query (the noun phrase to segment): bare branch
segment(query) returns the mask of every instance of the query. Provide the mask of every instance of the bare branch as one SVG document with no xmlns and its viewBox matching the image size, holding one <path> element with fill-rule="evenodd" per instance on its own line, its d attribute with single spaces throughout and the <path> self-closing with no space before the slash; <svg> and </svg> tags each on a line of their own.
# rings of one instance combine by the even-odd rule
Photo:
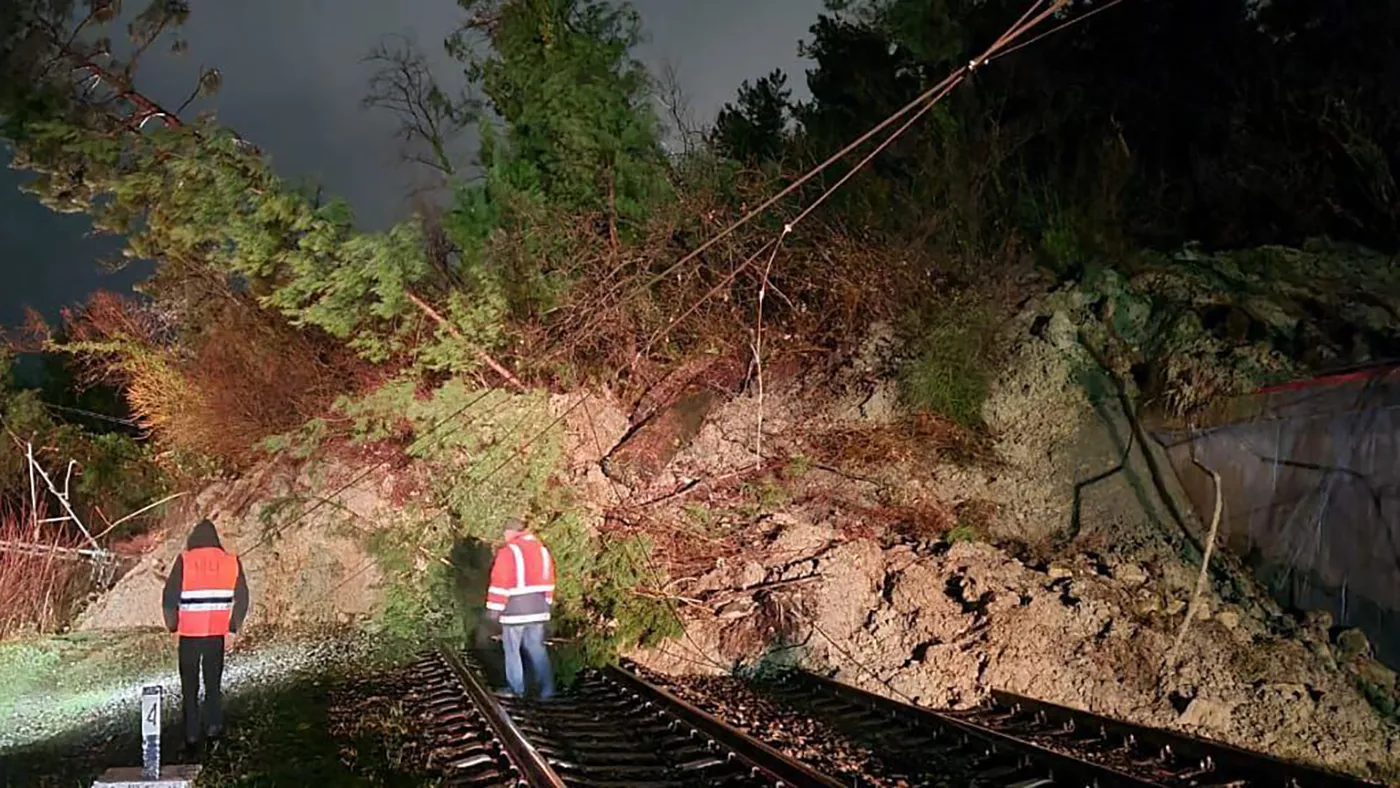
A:
<svg viewBox="0 0 1400 788">
<path fill-rule="evenodd" d="M 447 330 L 454 338 L 465 340 L 460 331 L 451 323 L 422 299 L 412 292 L 406 292 L 408 299 L 425 314 Z M 477 348 L 476 353 L 478 359 L 492 369 L 514 388 L 520 391 L 526 391 L 527 387 L 512 373 L 485 350 Z"/>
<path fill-rule="evenodd" d="M 668 59 L 662 65 L 660 74 L 656 79 L 656 98 L 664 109 L 670 121 L 671 130 L 675 133 L 681 144 L 683 153 L 692 153 L 703 138 L 704 134 L 700 124 L 696 122 L 690 103 L 681 86 L 677 69 L 674 62 Z"/>
<path fill-rule="evenodd" d="M 475 118 L 475 103 L 465 94 L 451 96 L 441 88 L 432 74 L 425 57 L 412 40 L 404 36 L 387 36 L 361 61 L 375 64 L 377 69 L 370 79 L 368 92 L 361 102 L 363 107 L 387 110 L 395 115 L 399 122 L 398 136 L 404 144 L 402 156 L 405 161 L 422 164 L 449 176 L 455 174 L 455 167 L 448 152 L 449 143 Z"/>
</svg>

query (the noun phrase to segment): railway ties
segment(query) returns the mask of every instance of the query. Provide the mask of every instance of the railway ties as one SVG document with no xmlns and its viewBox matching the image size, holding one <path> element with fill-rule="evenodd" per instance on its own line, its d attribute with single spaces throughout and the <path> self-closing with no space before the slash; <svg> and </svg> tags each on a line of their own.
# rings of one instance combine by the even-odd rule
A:
<svg viewBox="0 0 1400 788">
<path fill-rule="evenodd" d="M 936 711 L 903 703 L 802 671 L 793 671 L 777 682 L 760 685 L 760 689 L 827 722 L 876 749 L 884 760 L 911 772 L 911 785 L 1083 786 L 1217 786 L 1235 788 L 1357 788 L 1376 784 L 1177 733 L 1131 724 L 999 691 L 989 704 L 968 711 Z"/>
<path fill-rule="evenodd" d="M 430 728 L 424 733 L 435 741 L 432 765 L 450 786 L 532 786 L 595 788 L 668 788 L 688 786 L 835 788 L 843 785 L 760 743 L 625 670 L 615 669 L 583 672 L 568 690 L 545 702 L 523 698 L 497 697 L 488 691 L 477 664 L 443 647 L 418 663 L 416 698 Z"/>
<path fill-rule="evenodd" d="M 428 728 L 424 733 L 431 743 L 428 766 L 440 772 L 446 785 L 467 788 L 501 788 L 518 784 L 518 771 L 501 746 L 481 712 L 472 702 L 449 663 L 438 654 L 430 654 L 418 660 L 412 667 L 411 674 L 416 683 L 407 698 L 423 711 Z"/>
<path fill-rule="evenodd" d="M 442 648 L 416 666 L 414 697 L 428 726 L 423 734 L 433 742 L 431 760 L 448 786 L 532 786 L 596 788 L 671 788 L 675 786 L 820 786 L 995 786 L 1011 788 L 1230 786 L 1234 788 L 1354 788 L 1368 783 L 1167 731 L 1141 727 L 1007 693 L 995 693 L 991 704 L 965 711 L 937 711 L 905 704 L 806 672 L 792 670 L 779 680 L 727 687 L 689 702 L 644 673 L 616 667 L 582 673 L 567 691 L 546 702 L 520 698 L 498 698 L 487 690 L 478 665 Z M 806 758 L 831 746 L 817 761 L 843 779 L 828 776 L 719 719 L 734 715 L 759 736 L 772 736 Z"/>
</svg>

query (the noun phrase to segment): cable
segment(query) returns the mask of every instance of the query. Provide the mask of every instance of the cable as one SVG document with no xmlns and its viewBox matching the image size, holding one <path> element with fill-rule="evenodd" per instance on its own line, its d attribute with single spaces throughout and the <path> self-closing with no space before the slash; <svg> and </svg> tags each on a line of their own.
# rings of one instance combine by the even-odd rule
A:
<svg viewBox="0 0 1400 788">
<path fill-rule="evenodd" d="M 810 626 L 820 635 L 847 660 L 876 679 L 879 683 L 892 693 L 902 698 L 911 705 L 921 706 L 916 700 L 894 687 L 885 679 L 876 672 L 857 659 L 846 649 L 829 636 L 814 620 Z"/>
<path fill-rule="evenodd" d="M 277 527 L 267 529 L 262 537 L 251 547 L 243 551 L 241 555 L 249 555 L 264 545 L 272 538 L 280 534 L 331 501 L 336 497 L 394 460 L 392 456 L 373 464 L 329 495 L 320 497 L 314 504 L 304 509 L 289 521 Z M 419 436 L 404 449 L 404 453 L 409 453 L 421 441 L 431 436 L 448 423 L 456 418 L 492 393 L 494 389 L 487 388 L 480 394 L 452 413 L 435 424 L 425 433 Z M 445 435 L 451 435 L 465 427 L 469 422 L 460 425 Z"/>
<path fill-rule="evenodd" d="M 634 288 L 633 293 L 654 285 L 763 212 L 808 181 L 906 115 L 913 114 L 789 222 L 785 223 L 781 236 L 765 244 L 663 329 L 653 335 L 639 355 L 646 353 L 664 333 L 691 314 L 750 267 L 769 249 L 776 253 L 778 244 L 796 226 L 928 112 L 978 68 L 988 63 L 1008 44 L 1067 5 L 1069 0 L 1057 0 L 1036 14 L 1045 0 L 1036 0 L 986 51 L 916 98 L 714 236 L 643 285 Z M 672 600 L 667 602 L 692 648 L 705 657 L 691 637 Z M 649 553 L 646 559 L 654 582 L 660 577 Z M 615 286 L 601 297 L 608 298 L 619 289 Z M 565 415 L 584 402 L 582 397 Z M 1068 23 L 1055 28 L 1063 29 Z"/>
<path fill-rule="evenodd" d="M 977 69 L 998 57 L 1044 38 L 1047 33 L 1003 53 L 1005 46 L 1068 4 L 1068 0 L 1056 0 L 1044 10 L 1036 12 L 1046 0 L 1036 0 L 1013 26 L 1009 28 L 981 55 L 957 70 L 876 125 L 677 261 L 636 290 L 653 286 L 764 212 L 853 151 L 907 115 L 914 113 L 784 227 L 783 236 L 809 215 Z M 469 482 L 471 487 L 480 487 L 586 402 L 585 395 L 510 453 L 486 474 Z M 269 539 L 317 510 L 329 500 L 388 463 L 387 459 L 373 465 L 330 496 L 323 498 L 277 529 L 268 531 L 246 554 L 254 551 Z M 689 316 L 713 295 L 753 264 L 766 249 L 775 248 L 779 238 L 766 244 L 682 315 L 671 322 L 671 326 Z M 481 395 L 435 425 L 411 444 L 409 450 L 420 441 L 429 437 L 493 391 L 487 388 Z M 358 569 L 331 589 L 332 593 L 363 574 L 374 563 L 372 556 Z M 674 607 L 674 600 L 668 600 L 692 648 L 706 656 L 690 636 Z M 813 627 L 836 648 L 854 661 L 850 655 L 814 623 Z M 647 560 L 654 579 L 659 578 L 659 572 L 648 553 Z M 620 289 L 616 285 L 602 297 L 608 298 Z M 467 426 L 461 423 L 449 435 Z M 1058 26 L 1053 32 L 1081 19 Z M 522 419 L 509 434 L 524 424 Z M 879 675 L 860 665 L 878 679 Z M 892 692 L 898 692 L 881 679 Z"/>
<path fill-rule="evenodd" d="M 41 401 L 41 405 L 47 409 L 71 413 L 139 429 L 141 425 L 134 419 L 125 419 L 89 410 Z"/>
<path fill-rule="evenodd" d="M 1088 19 L 1099 13 L 1119 4 L 1124 0 L 1111 0 L 1105 4 L 1081 15 L 1064 22 L 1026 41 L 1009 48 L 996 54 L 989 62 L 993 62 L 1040 41 L 1049 36 Z"/>
</svg>

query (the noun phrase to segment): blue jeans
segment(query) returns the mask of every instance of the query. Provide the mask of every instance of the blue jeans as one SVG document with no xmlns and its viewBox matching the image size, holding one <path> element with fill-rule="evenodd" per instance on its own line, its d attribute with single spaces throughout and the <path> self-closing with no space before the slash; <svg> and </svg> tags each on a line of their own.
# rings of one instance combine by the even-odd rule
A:
<svg viewBox="0 0 1400 788">
<path fill-rule="evenodd" d="M 520 696 L 525 695 L 525 685 L 521 655 L 522 648 L 530 663 L 531 670 L 540 688 L 540 697 L 547 700 L 554 692 L 552 670 L 545 644 L 545 623 L 540 623 L 506 625 L 502 626 L 502 640 L 504 648 L 506 678 L 512 692 Z"/>
</svg>

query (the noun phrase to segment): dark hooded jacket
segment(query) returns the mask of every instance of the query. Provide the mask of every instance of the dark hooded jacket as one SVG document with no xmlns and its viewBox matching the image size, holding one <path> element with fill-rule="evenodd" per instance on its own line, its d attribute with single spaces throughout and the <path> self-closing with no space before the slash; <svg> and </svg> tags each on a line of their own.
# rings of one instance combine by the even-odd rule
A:
<svg viewBox="0 0 1400 788">
<path fill-rule="evenodd" d="M 178 628 L 178 614 L 183 582 L 183 553 L 175 561 L 165 585 L 163 596 L 163 610 L 165 623 L 170 632 L 175 632 Z M 240 559 L 234 594 L 234 601 L 230 621 L 230 632 L 236 633 L 240 629 L 248 611 L 249 603 L 249 593 Z M 204 518 L 194 527 L 187 540 L 186 550 L 205 547 L 222 547 L 214 525 L 210 520 Z"/>
</svg>

